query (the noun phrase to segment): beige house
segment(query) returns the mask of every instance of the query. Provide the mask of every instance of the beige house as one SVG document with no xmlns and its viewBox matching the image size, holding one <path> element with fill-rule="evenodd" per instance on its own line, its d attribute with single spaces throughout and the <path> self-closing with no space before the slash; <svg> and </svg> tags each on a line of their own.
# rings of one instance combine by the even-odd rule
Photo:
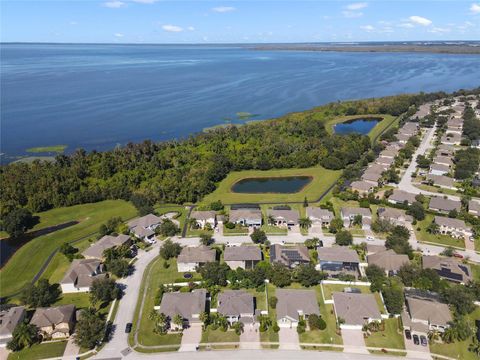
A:
<svg viewBox="0 0 480 360">
<path fill-rule="evenodd" d="M 275 244 L 270 247 L 270 261 L 272 264 L 276 262 L 280 263 L 284 265 L 292 268 L 297 266 L 301 264 L 306 264 L 310 263 L 310 257 L 308 249 L 303 245 L 296 245 L 292 247 L 283 246 L 279 244 Z"/>
<path fill-rule="evenodd" d="M 138 238 L 143 240 L 152 241 L 155 236 L 155 230 L 162 222 L 162 218 L 159 217 L 153 214 L 148 214 L 144 216 L 130 221 L 128 225 L 130 232 L 134 234 Z"/>
<path fill-rule="evenodd" d="M 456 190 L 455 182 L 452 178 L 442 175 L 426 174 L 426 179 L 427 183 L 430 183 L 441 188 Z"/>
<path fill-rule="evenodd" d="M 267 222 L 273 221 L 273 225 L 281 227 L 286 227 L 298 225 L 300 216 L 299 212 L 298 210 L 278 209 L 280 210 L 272 209 L 267 209 Z"/>
<path fill-rule="evenodd" d="M 245 290 L 229 290 L 223 292 L 218 295 L 218 305 L 217 312 L 226 317 L 230 324 L 240 321 L 244 323 L 253 323 L 255 319 L 254 318 L 255 312 L 254 299 L 253 295 Z"/>
<path fill-rule="evenodd" d="M 205 289 L 197 289 L 186 293 L 176 292 L 165 293 L 162 298 L 159 312 L 167 316 L 169 320 L 169 329 L 176 330 L 185 326 L 189 326 L 196 323 L 199 324 L 201 323 L 200 317 L 201 313 L 206 311 L 206 303 L 207 293 Z M 181 326 L 173 324 L 173 320 L 176 315 L 180 315 L 183 319 L 183 325 Z"/>
<path fill-rule="evenodd" d="M 376 185 L 375 186 L 372 182 L 364 181 L 353 181 L 350 185 L 351 190 L 354 192 L 356 191 L 360 194 L 366 194 L 371 193 Z"/>
<path fill-rule="evenodd" d="M 402 204 L 407 203 L 410 205 L 417 200 L 415 198 L 416 195 L 402 190 L 395 189 L 388 199 L 388 202 L 395 204 Z"/>
<path fill-rule="evenodd" d="M 429 205 L 429 209 L 435 211 L 443 213 L 448 213 L 453 210 L 460 211 L 461 209 L 461 201 L 451 200 L 450 199 L 437 196 L 433 196 L 430 201 Z"/>
<path fill-rule="evenodd" d="M 472 275 L 471 270 L 469 265 L 461 263 L 454 258 L 447 257 L 433 256 L 428 256 L 424 255 L 422 258 L 422 265 L 424 269 L 428 268 L 433 269 L 438 273 L 440 277 L 450 281 L 464 284 L 468 282 L 472 279 Z"/>
<path fill-rule="evenodd" d="M 85 258 L 90 259 L 97 259 L 104 260 L 104 254 L 103 256 L 105 250 L 119 246 L 126 245 L 130 245 L 131 241 L 130 236 L 121 234 L 122 235 L 114 236 L 108 235 L 104 236 L 99 240 L 84 251 L 82 254 Z"/>
<path fill-rule="evenodd" d="M 473 234 L 472 229 L 467 226 L 463 220 L 457 219 L 438 216 L 435 216 L 434 221 L 439 226 L 439 230 L 441 234 L 448 235 L 457 238 L 473 239 Z"/>
<path fill-rule="evenodd" d="M 18 324 L 19 324 L 24 320 L 26 313 L 25 307 L 21 306 L 15 306 L 8 309 L 0 311 L 0 347 L 5 347 L 9 341 L 13 340 L 13 332 Z"/>
<path fill-rule="evenodd" d="M 45 339 L 50 339 L 68 338 L 73 331 L 75 323 L 75 317 L 76 307 L 72 304 L 59 306 L 46 308 L 37 308 L 30 322 L 32 324 L 39 328 L 39 334 Z"/>
<path fill-rule="evenodd" d="M 262 253 L 259 247 L 255 246 L 233 246 L 229 247 L 226 247 L 224 251 L 224 260 L 227 265 L 232 269 L 242 268 L 243 269 L 253 269 L 257 263 L 262 260 Z"/>
<path fill-rule="evenodd" d="M 470 200 L 469 203 L 469 209 L 468 213 L 473 215 L 480 216 L 480 201 L 472 200 Z"/>
<path fill-rule="evenodd" d="M 181 251 L 177 259 L 177 268 L 179 272 L 189 272 L 196 271 L 197 267 L 199 267 L 206 263 L 216 261 L 216 252 L 215 250 L 203 245 L 196 247 L 184 247 Z"/>
<path fill-rule="evenodd" d="M 103 273 L 103 267 L 101 261 L 97 259 L 74 259 L 72 262 L 64 277 L 60 283 L 62 291 L 62 293 L 87 292 L 95 279 L 106 277 Z"/>
<path fill-rule="evenodd" d="M 341 207 L 341 217 L 344 223 L 344 227 L 349 227 L 353 226 L 354 219 L 358 216 L 361 216 L 362 220 L 361 228 L 366 230 L 370 229 L 372 217 L 371 211 L 369 208 L 351 207 Z"/>
<path fill-rule="evenodd" d="M 386 220 L 390 222 L 391 224 L 396 225 L 404 226 L 408 223 L 411 224 L 413 220 L 412 216 L 406 214 L 405 210 L 398 209 L 394 208 L 378 208 L 377 212 L 378 216 L 379 219 Z"/>
<path fill-rule="evenodd" d="M 324 209 L 317 207 L 308 206 L 306 209 L 306 213 L 307 217 L 311 220 L 313 226 L 329 227 L 331 222 L 334 218 L 334 213 L 326 209 Z"/>
<path fill-rule="evenodd" d="M 313 314 L 320 315 L 320 311 L 315 291 L 313 290 L 300 290 L 278 289 L 276 291 L 276 296 L 278 300 L 276 308 L 277 321 L 278 327 L 288 327 L 290 328 L 297 327 L 301 318 L 308 319 L 308 316 Z"/>
<path fill-rule="evenodd" d="M 368 265 L 375 265 L 381 268 L 385 271 L 388 276 L 396 275 L 402 266 L 411 263 L 407 255 L 394 253 L 396 252 L 390 249 L 385 251 L 377 252 L 371 255 L 367 255 L 367 259 Z"/>
<path fill-rule="evenodd" d="M 343 329 L 362 329 L 364 325 L 373 322 L 381 322 L 382 318 L 375 298 L 373 294 L 366 294 L 346 292 L 333 292 L 334 311 L 338 322 L 343 321 L 340 326 Z"/>
<path fill-rule="evenodd" d="M 437 301 L 433 299 L 419 298 L 411 296 L 406 296 L 406 308 L 401 314 L 403 327 L 413 332 L 417 333 L 426 334 L 431 331 L 445 332 L 443 331 L 450 326 L 448 323 L 453 320 L 448 305 Z"/>
</svg>

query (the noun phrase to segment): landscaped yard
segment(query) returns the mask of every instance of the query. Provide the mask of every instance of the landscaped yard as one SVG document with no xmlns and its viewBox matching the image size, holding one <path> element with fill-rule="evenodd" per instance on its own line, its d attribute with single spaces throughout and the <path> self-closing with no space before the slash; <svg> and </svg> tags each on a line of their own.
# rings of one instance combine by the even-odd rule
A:
<svg viewBox="0 0 480 360">
<path fill-rule="evenodd" d="M 202 332 L 201 343 L 211 343 L 234 342 L 239 342 L 239 336 L 233 330 L 223 331 L 219 329 L 213 330 L 209 325 L 206 330 Z"/>
<path fill-rule="evenodd" d="M 223 226 L 223 231 L 224 235 L 244 235 L 248 234 L 248 227 L 245 227 L 238 224 L 237 225 L 236 223 L 235 228 L 231 229 L 227 228 L 228 227 Z"/>
<path fill-rule="evenodd" d="M 367 347 L 391 348 L 398 349 L 405 349 L 404 338 L 399 326 L 399 319 L 395 318 L 384 319 L 385 323 L 385 330 L 373 333 L 365 339 L 365 343 Z"/>
<path fill-rule="evenodd" d="M 126 220 L 136 215 L 136 210 L 130 203 L 120 200 L 110 200 L 91 204 L 78 205 L 71 207 L 54 209 L 40 214 L 40 223 L 37 227 L 44 227 L 71 221 L 80 221 L 76 225 L 41 236 L 33 239 L 19 249 L 10 259 L 0 272 L 0 287 L 2 291 L 2 296 L 7 296 L 22 289 L 34 276 L 39 270 L 50 254 L 63 243 L 89 236 L 97 232 L 100 225 L 112 217 L 119 216 Z M 68 261 L 57 258 L 57 268 L 62 267 L 63 272 L 69 267 Z M 52 275 L 56 269 L 48 269 Z"/>
<path fill-rule="evenodd" d="M 360 293 L 370 294 L 371 292 L 369 286 L 361 285 L 355 285 L 333 284 L 322 284 L 324 295 L 326 300 L 332 300 L 332 292 L 343 292 L 346 287 L 357 288 L 362 292 Z M 380 311 L 382 313 L 386 313 L 385 308 L 382 301 L 379 293 L 375 291 L 374 295 Z"/>
<path fill-rule="evenodd" d="M 201 203 L 205 205 L 217 200 L 221 200 L 224 204 L 241 203 L 257 203 L 262 202 L 279 204 L 290 201 L 302 202 L 306 196 L 309 201 L 316 201 L 330 186 L 334 184 L 340 175 L 341 171 L 328 170 L 321 167 L 311 167 L 313 168 L 295 169 L 269 170 L 267 171 L 251 170 L 238 172 L 232 172 L 222 181 L 218 185 L 217 189 L 212 193 L 206 196 Z M 250 178 L 273 177 L 284 177 L 287 176 L 309 176 L 313 178 L 311 182 L 305 186 L 302 190 L 296 193 L 282 194 L 272 193 L 256 194 L 234 193 L 231 189 L 234 184 L 241 179 Z"/>
<path fill-rule="evenodd" d="M 261 228 L 268 236 L 268 234 L 281 235 L 287 235 L 287 228 L 274 226 L 270 225 L 262 225 Z"/>
<path fill-rule="evenodd" d="M 28 348 L 25 348 L 18 352 L 11 353 L 8 357 L 8 360 L 31 360 L 44 359 L 56 357 L 62 357 L 66 347 L 67 343 L 66 341 L 59 341 L 61 342 L 56 342 L 36 344 Z"/>
<path fill-rule="evenodd" d="M 260 342 L 271 342 L 275 343 L 279 341 L 279 334 L 273 331 L 271 326 L 266 332 L 260 332 Z M 276 310 L 274 309 L 268 304 L 268 310 L 269 316 L 273 324 L 277 321 L 276 316 Z M 271 284 L 267 284 L 268 299 L 275 295 L 275 286 Z M 262 345 L 263 348 L 278 348 L 278 345 Z"/>
<path fill-rule="evenodd" d="M 424 220 L 418 222 L 414 227 L 416 236 L 418 241 L 423 242 L 429 242 L 439 244 L 445 246 L 450 246 L 465 249 L 464 239 L 456 239 L 447 235 L 433 234 L 427 231 L 428 226 L 432 223 L 434 216 L 431 214 L 427 214 Z M 417 230 L 418 227 L 421 230 Z"/>
</svg>

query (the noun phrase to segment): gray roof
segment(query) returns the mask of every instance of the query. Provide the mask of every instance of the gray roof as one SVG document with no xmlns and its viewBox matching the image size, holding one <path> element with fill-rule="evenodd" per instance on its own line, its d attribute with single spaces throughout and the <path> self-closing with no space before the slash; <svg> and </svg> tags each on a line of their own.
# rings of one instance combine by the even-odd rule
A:
<svg viewBox="0 0 480 360">
<path fill-rule="evenodd" d="M 381 174 L 386 171 L 386 170 L 388 167 L 389 166 L 377 164 L 373 163 L 374 164 L 369 165 L 365 171 L 365 172 Z"/>
<path fill-rule="evenodd" d="M 222 292 L 218 296 L 218 313 L 222 314 L 226 316 L 239 316 L 242 314 L 254 314 L 254 299 L 252 294 L 244 290 L 230 290 Z"/>
<path fill-rule="evenodd" d="M 387 271 L 397 271 L 404 265 L 410 263 L 408 256 L 403 254 L 396 254 L 392 249 L 381 252 L 378 252 L 374 254 L 367 256 L 367 261 L 369 265 L 376 265 L 383 269 Z"/>
<path fill-rule="evenodd" d="M 355 181 L 350 184 L 350 187 L 354 190 L 368 191 L 373 188 L 374 188 L 374 185 L 371 183 L 364 181 Z M 372 181 L 377 181 L 375 180 L 369 180 Z"/>
<path fill-rule="evenodd" d="M 389 200 L 396 201 L 394 202 L 402 203 L 406 201 L 409 203 L 412 203 L 416 201 L 415 196 L 417 195 L 401 190 L 395 189 L 392 194 L 389 198 Z"/>
<path fill-rule="evenodd" d="M 299 219 L 300 215 L 298 210 L 286 210 L 288 209 L 283 210 L 267 209 L 267 215 L 268 217 L 272 216 L 275 220 L 280 220 L 288 222 L 293 222 L 297 223 Z"/>
<path fill-rule="evenodd" d="M 315 314 L 320 315 L 320 312 L 316 295 L 315 290 L 300 290 L 278 289 L 276 291 L 276 296 L 278 300 L 276 308 L 277 316 L 277 320 L 287 317 L 295 320 L 299 320 L 299 311 L 306 315 Z"/>
<path fill-rule="evenodd" d="M 386 249 L 385 245 L 379 245 L 368 243 L 367 244 L 367 253 L 370 254 L 376 253 L 379 252 L 385 251 Z"/>
<path fill-rule="evenodd" d="M 406 211 L 404 210 L 393 208 L 388 207 L 386 208 L 380 208 L 377 210 L 379 218 L 383 218 L 394 222 L 403 219 L 410 222 L 414 220 L 413 219 L 412 216 L 406 214 Z"/>
<path fill-rule="evenodd" d="M 470 229 L 465 223 L 463 220 L 445 217 L 437 216 L 435 216 L 434 220 L 439 226 L 443 226 L 457 229 L 462 230 L 470 230 Z"/>
<path fill-rule="evenodd" d="M 216 215 L 216 212 L 214 211 L 192 211 L 190 218 L 193 218 L 197 220 L 204 220 L 215 219 Z"/>
<path fill-rule="evenodd" d="M 434 163 L 439 164 L 445 164 L 449 166 L 452 166 L 453 164 L 453 162 L 451 158 L 450 157 L 442 156 L 436 156 L 433 161 Z"/>
<path fill-rule="evenodd" d="M 115 237 L 116 236 L 107 235 L 103 237 L 84 251 L 82 254 L 86 257 L 98 258 L 99 259 L 103 258 L 103 252 L 107 249 L 114 248 L 112 247 L 120 246 L 126 243 L 130 240 L 130 236 L 121 234 Z"/>
<path fill-rule="evenodd" d="M 277 244 L 270 247 L 270 262 L 279 262 L 287 266 L 297 263 L 306 263 L 310 262 L 310 258 L 308 250 L 304 245 L 296 245 L 293 247 L 288 247 Z"/>
<path fill-rule="evenodd" d="M 59 306 L 44 308 L 37 308 L 30 322 L 30 323 L 35 325 L 39 327 L 47 327 L 53 325 L 57 325 L 63 323 L 68 323 L 72 321 L 74 317 L 76 309 L 75 305 L 71 304 Z"/>
<path fill-rule="evenodd" d="M 333 247 L 321 247 L 317 249 L 319 261 L 331 261 L 338 262 L 359 263 L 360 261 L 357 253 L 355 250 L 344 247 L 338 246 Z"/>
<path fill-rule="evenodd" d="M 97 278 L 94 274 L 99 266 L 101 265 L 101 261 L 97 259 L 76 259 L 72 261 L 72 262 L 64 277 L 61 282 L 62 284 L 73 283 L 77 283 L 77 287 L 86 287 L 92 284 L 93 280 Z"/>
<path fill-rule="evenodd" d="M 398 151 L 392 150 L 384 150 L 379 153 L 379 156 L 388 157 L 395 157 L 398 153 Z"/>
<path fill-rule="evenodd" d="M 369 171 L 368 169 L 361 175 L 361 179 L 371 181 L 378 182 L 379 179 L 381 179 L 382 175 L 383 174 L 376 171 Z"/>
<path fill-rule="evenodd" d="M 458 212 L 461 208 L 461 203 L 462 202 L 453 200 L 442 198 L 444 197 L 433 196 L 435 197 L 432 197 L 429 204 L 429 208 L 432 209 L 436 210 L 445 211 L 447 212 L 456 209 Z"/>
<path fill-rule="evenodd" d="M 434 184 L 437 185 L 441 186 L 454 187 L 455 185 L 454 179 L 451 178 L 444 175 L 441 175 L 427 174 L 426 179 L 429 180 L 433 181 Z"/>
<path fill-rule="evenodd" d="M 342 215 L 348 217 L 350 216 L 361 215 L 365 217 L 370 217 L 372 216 L 370 208 L 350 207 L 342 207 L 341 210 Z"/>
<path fill-rule="evenodd" d="M 224 251 L 224 261 L 262 261 L 262 253 L 259 247 L 255 246 L 232 246 L 230 247 L 226 247 Z"/>
<path fill-rule="evenodd" d="M 430 171 L 438 171 L 448 173 L 450 171 L 450 167 L 449 166 L 436 163 L 433 163 L 430 167 Z"/>
<path fill-rule="evenodd" d="M 400 132 L 395 135 L 395 138 L 396 136 L 397 140 L 402 141 L 408 141 L 408 139 L 412 136 L 409 134 L 405 134 Z"/>
<path fill-rule="evenodd" d="M 423 268 L 430 268 L 436 270 L 440 276 L 454 281 L 466 283 L 471 279 L 471 269 L 467 264 L 463 264 L 458 261 L 454 258 L 447 257 L 433 256 L 428 256 L 424 255 L 422 258 L 422 264 Z"/>
<path fill-rule="evenodd" d="M 191 315 L 200 314 L 206 310 L 206 295 L 207 293 L 205 289 L 198 289 L 188 293 L 174 292 L 168 293 L 168 292 L 163 295 L 159 311 L 167 316 L 171 319 L 177 314 L 181 315 L 185 319 L 192 320 L 193 316 Z"/>
<path fill-rule="evenodd" d="M 471 213 L 475 213 L 480 214 L 480 201 L 470 200 L 468 206 L 469 204 L 469 212 Z"/>
<path fill-rule="evenodd" d="M 334 214 L 330 210 L 324 209 L 318 207 L 308 206 L 306 209 L 306 214 L 308 218 L 312 219 L 331 220 L 334 218 Z"/>
<path fill-rule="evenodd" d="M 177 259 L 177 263 L 201 263 L 214 262 L 216 259 L 216 252 L 215 250 L 203 245 L 196 247 L 184 247 L 181 252 Z"/>
<path fill-rule="evenodd" d="M 406 297 L 406 301 L 408 310 L 411 318 L 419 320 L 427 321 L 431 324 L 445 326 L 450 321 L 452 321 L 452 317 L 448 305 L 440 302 L 428 299 L 420 299 L 412 297 Z"/>
<path fill-rule="evenodd" d="M 261 210 L 257 209 L 233 209 L 235 210 L 230 210 L 229 219 L 229 221 L 234 223 L 240 220 L 245 219 L 261 220 L 262 218 L 262 214 Z"/>
<path fill-rule="evenodd" d="M 139 227 L 145 228 L 156 225 L 160 224 L 163 220 L 161 218 L 153 214 L 149 214 L 142 217 L 132 220 L 128 223 L 129 228 L 131 229 L 138 226 Z"/>
<path fill-rule="evenodd" d="M 382 157 L 378 157 L 375 161 L 375 163 L 380 164 L 390 165 L 394 163 L 394 159 L 392 158 Z"/>
<path fill-rule="evenodd" d="M 0 312 L 0 336 L 7 336 L 12 334 L 15 328 L 25 317 L 26 311 L 24 306 L 16 306 L 9 309 Z"/>
<path fill-rule="evenodd" d="M 332 295 L 334 303 L 334 306 L 337 317 L 344 319 L 346 325 L 361 325 L 365 324 L 366 320 L 369 319 L 381 320 L 381 315 L 375 298 L 373 294 L 348 293 L 342 292 L 334 292 Z"/>
</svg>

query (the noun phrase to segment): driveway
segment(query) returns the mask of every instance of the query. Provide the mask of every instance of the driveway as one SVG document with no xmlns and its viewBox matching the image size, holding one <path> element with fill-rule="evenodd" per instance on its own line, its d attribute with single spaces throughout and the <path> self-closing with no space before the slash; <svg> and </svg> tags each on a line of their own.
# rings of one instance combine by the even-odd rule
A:
<svg viewBox="0 0 480 360">
<path fill-rule="evenodd" d="M 403 331 L 404 340 L 405 344 L 405 348 L 407 351 L 407 357 L 411 358 L 424 359 L 431 359 L 430 350 L 429 351 L 429 346 L 415 345 L 413 341 L 413 339 L 408 340 L 405 336 L 405 332 Z"/>
<path fill-rule="evenodd" d="M 284 327 L 280 327 L 279 336 L 279 349 L 284 350 L 300 350 L 299 340 L 297 330 L 295 327 L 291 328 Z"/>
<path fill-rule="evenodd" d="M 70 337 L 68 340 L 63 356 L 64 358 L 77 355 L 79 352 L 80 348 L 75 344 L 74 340 L 74 336 L 70 336 Z"/>
<path fill-rule="evenodd" d="M 240 336 L 240 349 L 261 349 L 259 332 L 258 329 L 258 324 L 250 323 L 246 323 L 248 324 L 244 324 L 244 330 L 243 332 Z"/>
<path fill-rule="evenodd" d="M 367 354 L 369 353 L 366 347 L 364 339 L 363 332 L 361 329 L 343 329 L 341 330 L 344 347 L 344 352 L 352 353 Z"/>
<path fill-rule="evenodd" d="M 202 332 L 202 324 L 193 324 L 188 328 L 183 330 L 183 334 L 181 344 L 179 351 L 181 352 L 190 351 L 196 351 L 199 344 L 201 340 Z"/>
</svg>

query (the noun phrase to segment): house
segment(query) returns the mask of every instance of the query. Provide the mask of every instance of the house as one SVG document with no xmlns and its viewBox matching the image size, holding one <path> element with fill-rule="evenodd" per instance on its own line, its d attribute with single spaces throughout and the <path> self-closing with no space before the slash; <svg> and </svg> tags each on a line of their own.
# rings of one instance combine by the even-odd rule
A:
<svg viewBox="0 0 480 360">
<path fill-rule="evenodd" d="M 349 207 L 341 207 L 341 217 L 344 223 L 344 226 L 347 227 L 353 226 L 353 223 L 356 217 L 359 216 L 362 218 L 362 224 L 361 222 L 362 229 L 370 229 L 371 222 L 372 216 L 371 212 L 369 208 Z"/>
<path fill-rule="evenodd" d="M 267 216 L 268 220 L 273 222 L 273 225 L 277 226 L 286 227 L 298 225 L 300 215 L 298 210 L 280 209 L 282 210 L 271 209 L 267 209 Z"/>
<path fill-rule="evenodd" d="M 207 223 L 212 229 L 215 228 L 216 224 L 217 224 L 216 219 L 216 212 L 214 211 L 192 211 L 191 216 L 190 214 L 190 219 L 195 219 L 198 227 L 199 227 L 203 229 L 207 226 Z"/>
<path fill-rule="evenodd" d="M 455 182 L 452 178 L 442 175 L 427 174 L 426 177 L 427 182 L 432 183 L 432 184 L 441 188 L 456 190 Z"/>
<path fill-rule="evenodd" d="M 453 210 L 460 211 L 461 207 L 461 201 L 451 200 L 447 198 L 446 198 L 435 196 L 433 196 L 430 201 L 429 205 L 429 209 L 435 211 L 442 213 L 448 213 Z"/>
<path fill-rule="evenodd" d="M 332 276 L 336 276 L 342 273 L 347 273 L 356 276 L 358 275 L 360 260 L 356 251 L 348 248 L 338 246 L 336 247 L 321 247 L 317 249 L 319 263 L 318 268 L 319 270 L 327 272 Z"/>
<path fill-rule="evenodd" d="M 159 312 L 164 314 L 169 320 L 169 328 L 173 330 L 177 330 L 181 327 L 179 325 L 173 324 L 173 320 L 177 314 L 183 318 L 183 327 L 201 323 L 200 316 L 202 313 L 206 311 L 206 307 L 207 291 L 204 289 L 197 289 L 190 292 L 170 292 L 164 293 L 161 302 Z"/>
<path fill-rule="evenodd" d="M 388 199 L 388 202 L 394 204 L 403 204 L 407 203 L 409 205 L 413 204 L 416 201 L 415 194 L 411 193 L 401 190 L 395 189 Z"/>
<path fill-rule="evenodd" d="M 381 322 L 382 318 L 375 298 L 373 294 L 367 294 L 347 292 L 333 292 L 332 296 L 334 305 L 334 311 L 338 322 L 342 324 L 339 326 L 343 329 L 362 329 L 364 325 L 373 322 Z M 339 320 L 343 320 L 343 323 Z"/>
<path fill-rule="evenodd" d="M 463 130 L 463 119 L 451 118 L 453 119 L 449 119 L 446 124 L 447 126 L 447 133 L 455 133 L 461 135 Z"/>
<path fill-rule="evenodd" d="M 225 316 L 230 324 L 240 321 L 243 323 L 253 323 L 255 313 L 254 298 L 252 294 L 244 290 L 230 290 L 222 292 L 218 296 L 218 305 L 217 312 L 222 315 Z"/>
<path fill-rule="evenodd" d="M 323 227 L 329 227 L 331 222 L 334 218 L 334 213 L 326 209 L 324 209 L 317 207 L 308 206 L 306 209 L 306 213 L 307 217 L 311 220 L 313 226 L 314 225 L 315 225 Z"/>
<path fill-rule="evenodd" d="M 250 209 L 244 208 L 246 209 L 234 209 L 230 210 L 229 221 L 233 223 L 242 225 L 243 226 L 247 226 L 260 227 L 262 224 L 262 213 L 260 209 Z"/>
<path fill-rule="evenodd" d="M 231 269 L 235 269 L 239 268 L 246 269 L 253 269 L 257 263 L 262 260 L 262 253 L 259 247 L 255 246 L 233 246 L 229 247 L 226 247 L 224 251 L 224 260 Z"/>
<path fill-rule="evenodd" d="M 426 334 L 432 331 L 442 332 L 449 327 L 449 322 L 453 320 L 448 305 L 433 298 L 424 298 L 406 295 L 405 299 L 406 309 L 401 313 L 402 322 L 404 329 L 409 329 L 411 332 L 416 333 Z"/>
<path fill-rule="evenodd" d="M 392 159 L 396 157 L 398 153 L 398 151 L 391 150 L 387 150 L 385 149 L 379 153 L 379 157 L 381 157 L 392 158 Z"/>
<path fill-rule="evenodd" d="M 480 216 L 480 201 L 472 200 L 470 200 L 468 204 L 468 213 L 473 215 Z"/>
<path fill-rule="evenodd" d="M 411 136 L 406 134 L 399 133 L 395 135 L 395 136 L 398 141 L 399 142 L 405 144 L 407 143 Z"/>
<path fill-rule="evenodd" d="M 44 340 L 51 339 L 68 338 L 73 331 L 76 319 L 75 320 L 76 309 L 75 305 L 71 304 L 45 308 L 37 308 L 30 322 L 32 324 L 39 328 L 39 335 L 41 335 Z"/>
<path fill-rule="evenodd" d="M 468 239 L 472 238 L 473 234 L 472 229 L 467 226 L 463 220 L 452 218 L 437 216 L 435 216 L 434 221 L 439 227 L 439 232 L 442 234 L 451 236 L 455 238 L 461 238 Z"/>
<path fill-rule="evenodd" d="M 308 319 L 308 316 L 313 314 L 320 315 L 320 311 L 315 291 L 313 290 L 302 290 L 276 289 L 276 296 L 278 300 L 276 308 L 278 327 L 297 327 L 300 319 Z"/>
<path fill-rule="evenodd" d="M 270 247 L 270 263 L 278 262 L 284 265 L 289 267 L 293 267 L 297 266 L 301 264 L 306 264 L 310 263 L 310 257 L 308 249 L 303 245 L 296 245 L 292 247 L 288 247 L 277 244 Z"/>
<path fill-rule="evenodd" d="M 60 282 L 62 293 L 88 292 L 94 280 L 106 277 L 103 273 L 103 267 L 101 261 L 97 259 L 74 259 L 72 262 L 62 281 Z"/>
<path fill-rule="evenodd" d="M 178 272 L 189 272 L 196 271 L 197 268 L 209 262 L 216 262 L 216 251 L 213 249 L 211 249 L 207 246 L 202 245 L 197 247 L 184 247 L 179 255 L 177 259 L 177 266 Z"/>
<path fill-rule="evenodd" d="M 398 209 L 394 208 L 378 208 L 377 212 L 379 220 L 380 219 L 389 221 L 391 224 L 396 225 L 405 226 L 406 223 L 412 223 L 413 219 L 412 216 L 406 214 L 405 210 Z"/>
<path fill-rule="evenodd" d="M 448 166 L 450 169 L 453 165 L 453 162 L 451 158 L 447 156 L 437 156 L 433 159 L 433 163 L 437 164 L 442 165 Z"/>
<path fill-rule="evenodd" d="M 18 324 L 20 324 L 24 320 L 26 313 L 25 307 L 21 306 L 14 306 L 7 309 L 0 311 L 0 347 L 5 347 L 9 341 L 13 340 L 13 332 Z"/>
<path fill-rule="evenodd" d="M 421 119 L 428 115 L 429 115 L 432 103 L 426 103 L 421 105 L 420 105 L 418 110 L 412 117 L 412 119 Z"/>
<path fill-rule="evenodd" d="M 104 257 L 104 251 L 118 246 L 129 245 L 131 244 L 130 236 L 122 234 L 116 236 L 108 235 L 103 236 L 102 238 L 85 250 L 82 254 L 85 258 L 90 259 L 98 259 L 102 260 Z"/>
<path fill-rule="evenodd" d="M 448 145 L 460 145 L 461 141 L 461 135 L 456 133 L 447 133 L 441 137 L 441 143 Z"/>
<path fill-rule="evenodd" d="M 387 250 L 385 246 L 386 245 L 379 245 L 368 243 L 367 244 L 367 255 L 374 254 L 380 252 L 386 251 Z"/>
<path fill-rule="evenodd" d="M 162 220 L 161 218 L 153 214 L 149 214 L 144 216 L 130 221 L 127 224 L 131 233 L 132 233 L 138 238 L 144 240 L 152 240 L 155 235 L 155 231 L 154 233 L 155 228 L 161 224 Z"/>
<path fill-rule="evenodd" d="M 400 132 L 407 133 L 414 135 L 418 133 L 419 127 L 419 123 L 417 122 L 407 122 L 400 128 Z"/>
<path fill-rule="evenodd" d="M 466 283 L 471 280 L 472 276 L 471 270 L 469 266 L 458 261 L 454 258 L 434 256 L 430 256 L 424 255 L 422 258 L 422 265 L 424 269 L 430 268 L 435 270 L 439 275 L 441 277 L 450 281 L 460 283 Z"/>
<path fill-rule="evenodd" d="M 372 182 L 362 181 L 353 181 L 350 185 L 351 190 L 354 192 L 356 191 L 360 194 L 366 194 L 371 193 L 376 185 L 375 186 Z"/>
<path fill-rule="evenodd" d="M 436 154 L 442 156 L 451 156 L 455 153 L 455 149 L 453 146 L 444 144 L 440 144 L 437 149 Z"/>
<path fill-rule="evenodd" d="M 384 165 L 378 164 L 372 163 L 374 164 L 370 164 L 366 169 L 365 172 L 369 172 L 374 173 L 381 174 L 387 170 L 388 170 L 389 166 L 388 165 Z"/>
<path fill-rule="evenodd" d="M 384 165 L 388 166 L 389 167 L 394 163 L 394 159 L 393 158 L 383 157 L 379 157 L 375 160 L 375 164 Z"/>
<path fill-rule="evenodd" d="M 445 175 L 449 173 L 450 171 L 450 166 L 434 163 L 432 164 L 431 164 L 429 169 L 429 173 L 435 175 Z"/>
<path fill-rule="evenodd" d="M 361 180 L 362 180 L 366 182 L 370 182 L 373 186 L 378 186 L 379 181 L 381 181 L 383 172 L 385 171 L 381 165 L 380 167 L 376 164 L 375 163 L 376 167 L 367 168 L 363 174 L 362 173 Z"/>
<path fill-rule="evenodd" d="M 396 275 L 402 266 L 410 263 L 408 256 L 403 254 L 397 254 L 394 250 L 390 249 L 390 250 L 383 251 L 375 253 L 376 254 L 367 255 L 367 259 L 368 265 L 375 265 L 385 270 L 386 274 L 389 276 Z"/>
</svg>

